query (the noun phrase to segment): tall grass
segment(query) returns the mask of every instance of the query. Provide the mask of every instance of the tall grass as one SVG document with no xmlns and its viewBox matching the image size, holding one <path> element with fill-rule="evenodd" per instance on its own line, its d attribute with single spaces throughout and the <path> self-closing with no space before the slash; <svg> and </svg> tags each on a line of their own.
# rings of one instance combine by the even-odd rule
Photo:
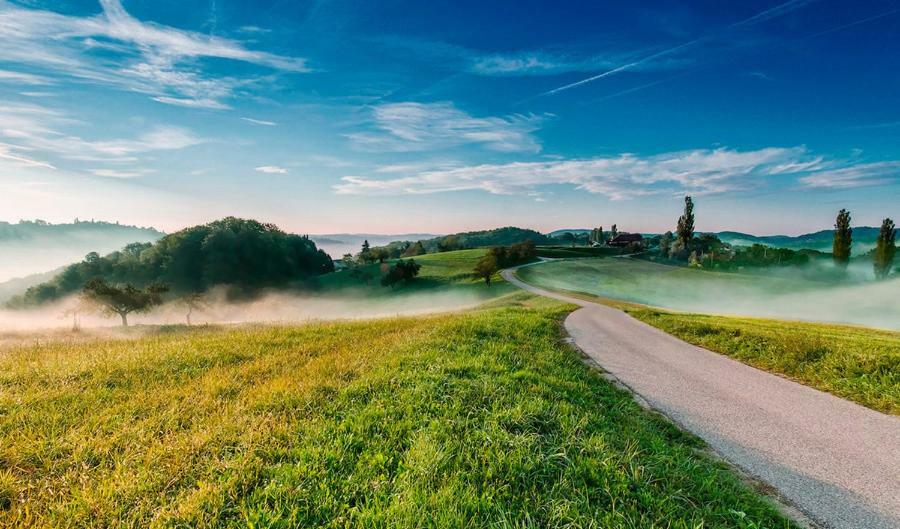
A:
<svg viewBox="0 0 900 529">
<path fill-rule="evenodd" d="M 0 526 L 119 527 L 572 527 L 633 528 L 792 527 L 774 508 L 727 469 L 703 454 L 701 442 L 641 408 L 588 367 L 560 339 L 559 320 L 570 308 L 516 294 L 514 305 L 455 315 L 287 327 L 167 329 L 130 340 L 106 339 L 11 346 L 0 353 Z"/>
</svg>

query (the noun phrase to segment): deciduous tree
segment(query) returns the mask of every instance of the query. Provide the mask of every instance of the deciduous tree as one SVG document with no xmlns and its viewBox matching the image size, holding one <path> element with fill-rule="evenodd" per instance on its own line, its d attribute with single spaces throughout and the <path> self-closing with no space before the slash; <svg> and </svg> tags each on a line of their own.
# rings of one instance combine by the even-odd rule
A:
<svg viewBox="0 0 900 529">
<path fill-rule="evenodd" d="M 85 285 L 83 293 L 84 297 L 100 306 L 109 314 L 115 314 L 120 315 L 123 327 L 128 325 L 127 315 L 133 312 L 145 312 L 162 303 L 162 294 L 168 291 L 168 287 L 160 283 L 153 283 L 145 289 L 139 289 L 130 284 L 119 287 L 108 283 L 104 279 L 96 278 L 91 280 Z"/>
</svg>

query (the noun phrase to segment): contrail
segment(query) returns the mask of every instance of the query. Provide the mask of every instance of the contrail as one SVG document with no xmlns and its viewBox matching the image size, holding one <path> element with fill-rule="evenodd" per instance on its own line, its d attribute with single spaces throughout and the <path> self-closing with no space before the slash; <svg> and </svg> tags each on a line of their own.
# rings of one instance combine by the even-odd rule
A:
<svg viewBox="0 0 900 529">
<path fill-rule="evenodd" d="M 698 43 L 709 39 L 713 36 L 733 28 L 751 25 L 777 17 L 800 8 L 816 0 L 789 0 L 789 1 L 763 11 L 743 20 L 731 24 L 719 32 L 711 33 L 680 45 L 660 51 L 640 59 L 576 82 L 541 93 L 538 97 L 555 94 L 578 86 L 593 82 L 645 63 L 663 56 L 668 55 L 693 46 Z"/>
</svg>

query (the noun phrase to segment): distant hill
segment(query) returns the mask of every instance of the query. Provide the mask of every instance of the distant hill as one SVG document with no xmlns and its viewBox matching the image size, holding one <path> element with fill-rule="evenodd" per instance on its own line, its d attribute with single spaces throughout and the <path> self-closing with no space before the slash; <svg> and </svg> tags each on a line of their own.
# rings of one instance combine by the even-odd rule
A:
<svg viewBox="0 0 900 529">
<path fill-rule="evenodd" d="M 165 234 L 155 229 L 98 221 L 76 221 L 72 223 L 52 224 L 37 220 L 14 223 L 0 222 L 0 255 L 5 256 L 0 262 L 0 281 L 46 272 L 82 259 L 86 254 L 93 251 L 104 254 L 134 242 L 153 242 Z"/>
<path fill-rule="evenodd" d="M 90 253 L 81 261 L 68 266 L 50 280 L 28 288 L 25 293 L 8 302 L 14 307 L 27 307 L 62 298 L 81 290 L 89 280 L 100 277 L 111 283 L 129 283 L 141 287 L 157 281 L 166 284 L 174 295 L 206 291 L 215 286 L 229 286 L 229 293 L 249 294 L 268 287 L 284 287 L 299 284 L 311 278 L 334 270 L 333 260 L 307 237 L 287 233 L 272 225 L 250 220 L 229 217 L 224 219 L 182 230 L 165 236 L 154 243 L 130 243 L 120 250 L 101 257 L 96 253 Z"/>
<path fill-rule="evenodd" d="M 762 244 L 774 247 L 798 250 L 807 249 L 830 252 L 832 248 L 834 230 L 823 230 L 817 232 L 796 236 L 777 235 L 767 236 L 757 236 L 739 232 L 729 231 L 715 233 L 721 241 L 734 245 L 750 246 L 755 243 Z M 874 247 L 880 228 L 872 227 L 853 227 L 853 251 L 856 255 L 867 252 Z"/>
<path fill-rule="evenodd" d="M 14 297 L 22 294 L 29 288 L 36 285 L 52 280 L 55 276 L 63 271 L 64 267 L 61 267 L 54 270 L 30 275 L 23 277 L 15 278 L 0 282 L 0 305 L 2 305 Z"/>
<path fill-rule="evenodd" d="M 553 237 L 558 237 L 566 233 L 571 233 L 574 235 L 581 235 L 590 233 L 592 231 L 589 229 L 574 228 L 576 229 L 561 229 L 555 230 L 546 235 Z"/>
<path fill-rule="evenodd" d="M 336 259 L 340 259 L 346 253 L 354 254 L 360 251 L 363 241 L 368 240 L 371 247 L 384 246 L 394 241 L 421 240 L 430 239 L 441 236 L 436 234 L 420 233 L 398 234 L 337 233 L 329 234 L 309 235 L 310 239 L 320 248 Z"/>
</svg>

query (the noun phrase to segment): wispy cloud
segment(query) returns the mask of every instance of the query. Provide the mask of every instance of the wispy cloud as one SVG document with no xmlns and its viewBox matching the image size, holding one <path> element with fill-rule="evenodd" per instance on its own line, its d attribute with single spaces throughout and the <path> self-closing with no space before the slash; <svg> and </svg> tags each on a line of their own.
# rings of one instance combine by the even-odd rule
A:
<svg viewBox="0 0 900 529">
<path fill-rule="evenodd" d="M 900 184 L 900 161 L 887 161 L 861 164 L 813 173 L 800 179 L 801 184 L 808 188 L 846 189 L 887 185 L 894 184 Z"/>
<path fill-rule="evenodd" d="M 15 84 L 35 86 L 53 84 L 48 78 L 32 74 L 14 71 L 0 69 L 0 82 L 15 83 Z"/>
<path fill-rule="evenodd" d="M 682 151 L 642 157 L 631 154 L 585 159 L 489 164 L 415 172 L 395 178 L 381 179 L 359 176 L 347 176 L 333 188 L 337 194 L 413 194 L 479 190 L 496 194 L 533 194 L 542 186 L 565 185 L 618 200 L 653 194 L 688 193 L 698 195 L 745 191 L 765 185 L 773 178 L 786 179 L 786 183 L 795 182 L 795 178 L 808 187 L 854 187 L 887 183 L 890 169 L 896 174 L 900 162 L 862 165 L 852 165 L 840 160 L 829 160 L 811 154 L 804 147 L 782 148 L 774 147 L 749 151 L 725 149 Z"/>
<path fill-rule="evenodd" d="M 268 174 L 288 174 L 288 169 L 277 166 L 268 165 L 266 166 L 255 167 L 255 171 Z"/>
<path fill-rule="evenodd" d="M 262 120 L 246 117 L 241 117 L 240 119 L 255 125 L 268 126 L 275 126 L 278 124 L 272 121 Z"/>
<path fill-rule="evenodd" d="M 47 159 L 68 160 L 76 162 L 129 163 L 138 162 L 138 155 L 155 151 L 178 150 L 206 142 L 185 128 L 165 125 L 150 126 L 145 132 L 133 138 L 89 139 L 64 132 L 66 128 L 79 122 L 61 111 L 33 104 L 12 103 L 0 101 L 0 149 L 0 156 L 9 161 L 16 161 L 21 166 L 53 168 L 58 164 L 42 161 Z"/>
<path fill-rule="evenodd" d="M 801 8 L 816 0 L 791 0 L 760 12 L 752 16 L 731 24 L 722 29 L 708 33 L 697 38 L 672 46 L 663 49 L 621 64 L 602 72 L 580 80 L 543 92 L 540 96 L 553 95 L 618 74 L 624 71 L 637 69 L 643 65 L 688 51 L 700 44 L 708 41 L 734 29 L 751 26 L 789 13 Z"/>
<path fill-rule="evenodd" d="M 532 135 L 549 116 L 526 115 L 518 114 L 501 117 L 475 117 L 457 108 L 451 103 L 446 102 L 425 104 L 421 103 L 406 102 L 379 105 L 372 109 L 372 120 L 378 132 L 349 134 L 348 137 L 361 147 L 376 150 L 409 151 L 438 150 L 468 144 L 479 144 L 490 150 L 505 152 L 539 152 L 541 148 L 539 141 Z"/>
<path fill-rule="evenodd" d="M 211 36 L 138 20 L 126 12 L 119 0 L 99 0 L 104 12 L 95 16 L 80 17 L 64 15 L 50 11 L 25 8 L 0 0 L 0 47 L 3 51 L 2 60 L 81 80 L 116 86 L 148 94 L 158 101 L 169 104 L 214 109 L 228 108 L 222 100 L 233 96 L 236 88 L 246 81 L 206 75 L 199 61 L 208 58 L 229 59 L 287 72 L 308 72 L 304 59 L 284 56 L 249 49 L 239 41 Z"/>
<path fill-rule="evenodd" d="M 140 177 L 149 173 L 145 170 L 135 170 L 131 171 L 127 170 L 109 169 L 96 169 L 89 171 L 96 176 L 107 178 L 123 178 L 123 179 Z"/>
</svg>

